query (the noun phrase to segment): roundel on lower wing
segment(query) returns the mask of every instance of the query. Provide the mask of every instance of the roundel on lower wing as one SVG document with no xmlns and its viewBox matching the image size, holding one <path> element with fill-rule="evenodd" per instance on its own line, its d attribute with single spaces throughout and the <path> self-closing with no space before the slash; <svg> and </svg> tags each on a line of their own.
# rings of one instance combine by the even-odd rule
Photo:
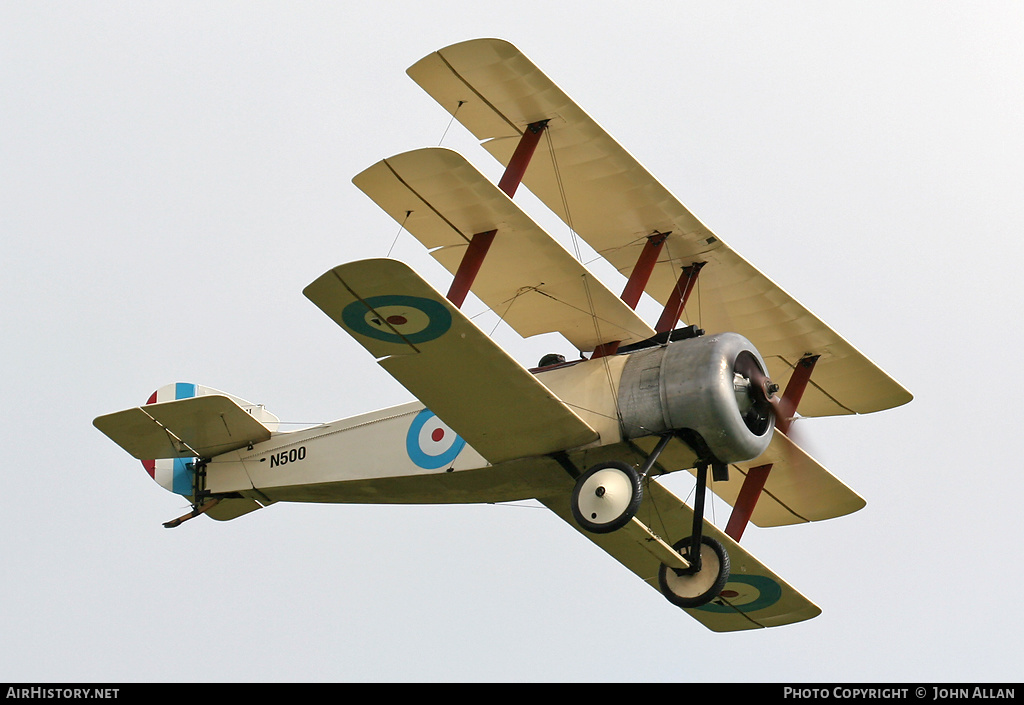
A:
<svg viewBox="0 0 1024 705">
<path fill-rule="evenodd" d="M 356 333 L 387 342 L 416 344 L 436 339 L 449 330 L 452 322 L 451 314 L 443 304 L 432 299 L 403 295 L 380 295 L 350 303 L 342 310 L 342 319 L 346 326 Z"/>
<path fill-rule="evenodd" d="M 746 613 L 755 611 L 769 607 L 778 602 L 782 595 L 782 588 L 773 580 L 765 576 L 755 575 L 731 575 L 720 596 L 728 601 L 728 605 L 711 602 L 697 609 L 711 612 L 730 613 L 736 610 Z"/>
<path fill-rule="evenodd" d="M 427 408 L 417 414 L 407 432 L 406 447 L 410 459 L 418 466 L 425 469 L 437 469 L 450 465 L 466 445 L 465 440 L 461 438 Z"/>
</svg>

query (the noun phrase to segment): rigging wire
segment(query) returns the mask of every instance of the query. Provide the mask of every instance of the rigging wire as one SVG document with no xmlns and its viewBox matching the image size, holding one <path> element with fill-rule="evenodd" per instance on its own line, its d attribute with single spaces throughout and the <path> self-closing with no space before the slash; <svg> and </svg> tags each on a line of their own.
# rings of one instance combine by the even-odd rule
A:
<svg viewBox="0 0 1024 705">
<path fill-rule="evenodd" d="M 574 227 L 564 184 L 560 170 L 550 130 L 545 130 L 545 137 L 550 155 L 564 215 L 564 220 L 569 230 L 573 247 L 577 261 L 582 263 L 582 255 L 579 243 L 579 237 Z M 584 274 L 582 278 L 589 309 L 589 313 L 594 324 L 595 334 L 598 341 L 603 341 L 599 321 L 594 304 L 589 280 L 590 274 Z M 614 401 L 616 415 L 621 419 L 618 398 L 608 359 L 602 359 L 602 365 L 607 379 L 609 390 Z"/>
<path fill-rule="evenodd" d="M 409 217 L 413 211 L 409 210 L 411 211 L 406 211 L 405 217 L 401 223 L 394 239 L 386 255 L 389 259 L 395 246 L 401 233 L 405 228 L 405 224 Z"/>
<path fill-rule="evenodd" d="M 697 303 L 696 325 L 700 328 L 704 327 L 703 326 L 701 304 L 702 303 L 701 292 L 702 279 L 698 276 L 695 283 L 694 290 L 691 294 L 691 299 L 696 295 Z M 688 324 L 691 322 L 689 317 L 684 316 L 688 306 L 682 309 L 679 314 L 679 319 L 673 323 L 674 328 L 684 319 Z M 671 262 L 676 260 L 671 253 L 671 239 L 666 239 L 665 244 L 666 252 Z M 678 277 L 675 285 L 672 290 L 678 291 L 681 286 L 681 282 Z M 691 261 L 691 265 L 681 264 L 680 269 L 697 263 Z M 688 299 L 687 304 L 691 303 Z"/>
<path fill-rule="evenodd" d="M 438 143 L 440 147 L 454 121 L 457 113 L 465 103 L 465 101 L 459 100 L 456 109 L 452 114 L 452 116 L 441 137 Z"/>
<path fill-rule="evenodd" d="M 537 505 L 525 504 L 518 502 L 491 502 L 491 506 L 515 508 L 548 510 L 544 505 Z"/>
<path fill-rule="evenodd" d="M 493 338 L 493 336 L 498 327 L 503 322 L 511 307 L 520 296 L 527 291 L 532 290 L 532 287 L 521 287 L 509 301 L 502 314 L 499 314 L 498 320 L 487 337 Z"/>
</svg>

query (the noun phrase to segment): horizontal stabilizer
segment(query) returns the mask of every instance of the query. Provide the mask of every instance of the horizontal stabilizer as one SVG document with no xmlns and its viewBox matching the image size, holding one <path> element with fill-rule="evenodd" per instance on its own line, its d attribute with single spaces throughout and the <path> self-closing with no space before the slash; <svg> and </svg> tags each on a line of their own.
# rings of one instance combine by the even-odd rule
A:
<svg viewBox="0 0 1024 705">
<path fill-rule="evenodd" d="M 98 417 L 93 422 L 96 427 L 135 458 L 142 460 L 173 458 L 211 457 L 267 440 L 272 436 L 270 430 L 229 397 L 222 395 L 206 395 L 166 402 L 150 404 Z"/>
<path fill-rule="evenodd" d="M 685 609 L 689 614 L 713 631 L 724 632 L 779 626 L 811 619 L 821 613 L 820 609 L 775 574 L 738 544 L 706 521 L 703 532 L 721 543 L 729 554 L 731 565 L 731 575 L 720 597 L 699 608 Z M 568 491 L 558 496 L 539 498 L 542 503 L 654 588 L 659 591 L 658 573 L 661 563 L 647 545 L 651 536 L 628 526 L 610 533 L 596 534 L 581 530 L 573 518 L 570 508 L 570 495 Z M 653 482 L 645 485 L 644 499 L 635 517 L 671 546 L 692 534 L 693 510 L 660 484 Z"/>
<path fill-rule="evenodd" d="M 494 463 L 577 447 L 598 440 L 598 434 L 532 374 L 510 356 L 455 307 L 404 263 L 388 259 L 373 259 L 349 263 L 330 270 L 304 289 L 304 294 L 373 355 L 385 369 L 489 462 Z"/>
<path fill-rule="evenodd" d="M 649 237 L 656 233 L 669 234 L 644 291 L 664 305 L 676 289 L 682 267 L 702 262 L 697 291 L 692 298 L 693 322 L 710 333 L 730 331 L 742 334 L 756 346 L 768 364 L 770 377 L 784 388 L 797 361 L 808 353 L 820 356 L 799 410 L 804 417 L 873 412 L 907 403 L 913 398 L 904 388 L 796 300 L 725 244 L 599 125 L 512 44 L 498 39 L 478 39 L 449 46 L 425 57 L 407 70 L 411 77 L 476 136 L 499 162 L 507 165 L 527 124 L 548 119 L 547 138 L 540 142 L 522 182 L 605 259 L 628 277 Z"/>
<path fill-rule="evenodd" d="M 648 338 L 655 333 L 638 315 L 537 224 L 504 193 L 459 154 L 444 148 L 423 148 L 391 157 L 366 169 L 352 180 L 357 186 L 431 251 L 432 256 L 451 272 L 456 273 L 473 235 L 494 230 L 498 231 L 471 291 L 523 337 L 558 331 L 581 351 L 590 351 L 604 343 L 619 341 L 624 345 Z"/>
</svg>

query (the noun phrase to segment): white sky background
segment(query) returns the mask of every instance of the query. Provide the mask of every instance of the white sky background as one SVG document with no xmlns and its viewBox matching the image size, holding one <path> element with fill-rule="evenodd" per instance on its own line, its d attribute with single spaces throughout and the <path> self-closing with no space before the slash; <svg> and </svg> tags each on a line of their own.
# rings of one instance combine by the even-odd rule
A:
<svg viewBox="0 0 1024 705">
<path fill-rule="evenodd" d="M 1022 654 L 1020 400 L 1024 130 L 1024 5 L 1017 2 L 538 3 L 492 10 L 482 3 L 4 2 L 0 5 L 0 307 L 5 490 L 0 501 L 0 681 L 415 680 L 1018 681 Z M 410 395 L 300 293 L 305 285 L 340 262 L 386 255 L 399 229 L 349 179 L 384 156 L 439 142 L 449 117 L 403 73 L 432 50 L 482 35 L 514 42 L 719 235 L 912 391 L 915 402 L 878 415 L 800 422 L 813 453 L 869 502 L 855 515 L 813 525 L 746 531 L 744 546 L 824 609 L 819 618 L 789 627 L 721 635 L 707 631 L 546 510 L 526 506 L 412 507 L 279 504 L 227 524 L 200 518 L 170 532 L 160 525 L 188 508 L 90 424 L 94 417 L 144 402 L 155 388 L 174 381 L 200 382 L 261 403 L 287 421 L 322 422 L 410 400 Z M 573 353 L 554 338 L 524 342 L 502 327 L 494 337 L 529 366 L 549 350 Z M 393 251 L 443 290 L 449 277 L 404 233 Z M 501 170 L 457 123 L 444 141 L 496 178 Z M 567 244 L 566 228 L 524 194 L 523 206 Z"/>
</svg>

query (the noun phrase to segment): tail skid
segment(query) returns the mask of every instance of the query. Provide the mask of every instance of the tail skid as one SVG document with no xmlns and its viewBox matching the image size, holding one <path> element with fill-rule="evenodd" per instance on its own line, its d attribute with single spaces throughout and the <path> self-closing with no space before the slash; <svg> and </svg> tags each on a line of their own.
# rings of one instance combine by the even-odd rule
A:
<svg viewBox="0 0 1024 705">
<path fill-rule="evenodd" d="M 188 513 L 163 524 L 164 528 L 175 528 L 190 519 L 205 513 L 216 506 L 221 502 L 221 498 L 214 498 L 198 506 Z"/>
</svg>

